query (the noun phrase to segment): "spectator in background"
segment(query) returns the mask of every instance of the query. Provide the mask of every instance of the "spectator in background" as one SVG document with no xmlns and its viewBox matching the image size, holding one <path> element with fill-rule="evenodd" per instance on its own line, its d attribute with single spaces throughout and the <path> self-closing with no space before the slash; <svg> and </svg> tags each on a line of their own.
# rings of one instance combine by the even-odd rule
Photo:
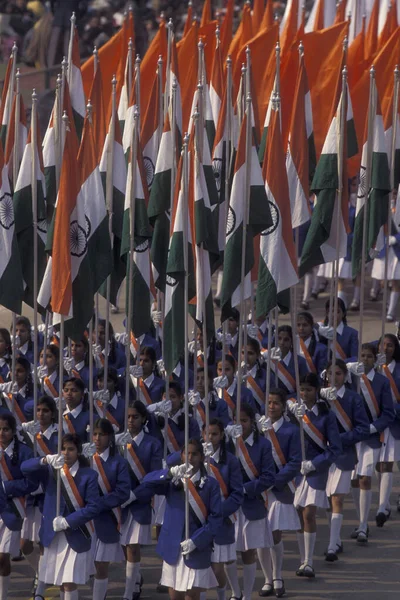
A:
<svg viewBox="0 0 400 600">
<path fill-rule="evenodd" d="M 60 0 L 53 1 L 52 4 L 54 17 L 47 58 L 47 66 L 50 67 L 54 65 L 60 40 L 62 37 L 62 42 L 63 56 L 68 56 L 68 49 L 71 23 L 70 19 L 73 12 L 78 16 L 78 14 L 81 4 L 80 0 L 68 0 L 68 2 Z"/>
</svg>

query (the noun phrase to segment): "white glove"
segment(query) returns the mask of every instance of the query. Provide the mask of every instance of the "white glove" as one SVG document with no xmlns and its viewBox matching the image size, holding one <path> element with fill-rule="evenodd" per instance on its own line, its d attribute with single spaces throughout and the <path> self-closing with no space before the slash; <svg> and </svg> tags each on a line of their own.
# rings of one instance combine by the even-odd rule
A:
<svg viewBox="0 0 400 600">
<path fill-rule="evenodd" d="M 213 387 L 216 389 L 224 389 L 228 387 L 228 379 L 224 374 L 223 376 L 219 376 L 213 379 Z"/>
<path fill-rule="evenodd" d="M 87 442 L 89 443 L 86 443 L 82 444 L 82 455 L 89 459 L 93 457 L 96 452 L 96 447 L 94 443 Z"/>
<path fill-rule="evenodd" d="M 17 349 L 19 349 L 20 345 L 20 336 L 16 335 L 15 336 L 11 336 L 12 344 Z"/>
<path fill-rule="evenodd" d="M 26 433 L 28 433 L 34 436 L 35 435 L 40 432 L 41 428 L 39 422 L 31 421 L 27 422 L 25 422 L 21 423 L 21 429 Z"/>
<path fill-rule="evenodd" d="M 69 357 L 65 357 L 64 360 L 63 364 L 66 371 L 69 372 L 74 368 L 75 364 L 75 362 L 73 358 Z"/>
<path fill-rule="evenodd" d="M 161 377 L 165 378 L 166 376 L 166 371 L 164 361 L 163 359 L 159 359 L 157 362 L 157 366 Z"/>
<path fill-rule="evenodd" d="M 130 504 L 137 499 L 133 491 L 131 489 L 129 499 L 121 505 L 121 508 L 124 508 Z"/>
<path fill-rule="evenodd" d="M 212 455 L 214 452 L 213 446 L 211 442 L 205 442 L 204 444 L 203 442 L 203 447 L 204 455 L 206 458 L 212 456 Z"/>
<path fill-rule="evenodd" d="M 258 341 L 258 334 L 259 330 L 257 326 L 250 324 L 248 324 L 247 327 L 247 336 Z"/>
<path fill-rule="evenodd" d="M 301 462 L 301 469 L 300 471 L 302 475 L 306 475 L 311 472 L 316 470 L 314 466 L 310 460 L 306 460 Z"/>
<path fill-rule="evenodd" d="M 379 257 L 380 252 L 381 251 L 376 248 L 370 248 L 369 252 L 368 253 L 371 260 L 375 260 L 374 259 Z"/>
<path fill-rule="evenodd" d="M 297 402 L 293 401 L 289 399 L 286 404 L 286 407 L 287 411 L 288 411 L 294 415 L 296 415 L 297 406 L 298 406 Z"/>
<path fill-rule="evenodd" d="M 53 530 L 56 532 L 60 532 L 65 530 L 69 528 L 69 526 L 65 518 L 60 516 L 58 516 L 53 519 Z"/>
<path fill-rule="evenodd" d="M 95 357 L 99 357 L 102 353 L 102 349 L 100 344 L 93 344 L 92 347 L 93 356 Z"/>
<path fill-rule="evenodd" d="M 172 402 L 169 400 L 163 400 L 161 401 L 147 406 L 147 410 L 149 413 L 160 412 L 167 414 L 171 411 L 172 407 Z"/>
<path fill-rule="evenodd" d="M 390 237 L 389 235 L 388 242 L 389 246 L 393 246 L 397 244 L 397 240 L 395 236 L 391 235 Z"/>
<path fill-rule="evenodd" d="M 187 555 L 191 552 L 196 549 L 196 545 L 195 544 L 191 539 L 187 539 L 187 540 L 182 541 L 180 545 L 181 547 L 181 551 L 183 556 Z"/>
<path fill-rule="evenodd" d="M 272 422 L 270 418 L 263 415 L 259 419 L 257 423 L 258 428 L 261 433 L 264 433 L 270 429 L 272 429 Z"/>
<path fill-rule="evenodd" d="M 183 478 L 187 478 L 189 477 L 193 467 L 190 464 L 187 469 L 185 462 L 184 464 L 178 465 L 171 467 L 170 472 L 172 476 L 172 479 L 173 483 L 177 483 L 179 481 Z"/>
<path fill-rule="evenodd" d="M 113 423 L 112 426 L 114 433 L 115 434 L 117 434 L 119 431 L 120 427 L 117 425 Z"/>
<path fill-rule="evenodd" d="M 61 410 L 64 411 L 66 407 L 66 401 L 64 397 L 61 397 L 61 399 L 59 398 L 55 398 L 54 400 L 58 411 L 59 411 L 61 406 Z"/>
<path fill-rule="evenodd" d="M 115 435 L 115 442 L 116 446 L 124 446 L 132 441 L 132 437 L 128 430 L 127 432 L 120 433 Z"/>
<path fill-rule="evenodd" d="M 188 343 L 188 349 L 189 353 L 194 354 L 195 350 L 196 350 L 197 344 L 195 340 L 193 340 Z"/>
<path fill-rule="evenodd" d="M 11 394 L 16 396 L 17 395 L 19 390 L 18 385 L 15 381 L 13 385 L 12 383 L 11 392 Z"/>
<path fill-rule="evenodd" d="M 268 351 L 269 350 L 265 349 L 263 350 L 262 350 L 260 354 L 261 354 L 261 359 L 262 357 L 263 361 L 267 361 L 268 357 Z"/>
<path fill-rule="evenodd" d="M 377 431 L 376 427 L 372 424 L 370 424 L 369 429 L 370 434 L 378 433 L 377 432 Z"/>
<path fill-rule="evenodd" d="M 232 341 L 232 335 L 228 333 L 226 333 L 225 338 L 225 345 L 230 345 Z M 222 343 L 223 343 L 224 336 L 222 331 L 220 331 L 216 333 L 217 342 L 218 341 Z"/>
<path fill-rule="evenodd" d="M 128 337 L 125 331 L 122 333 L 115 333 L 114 336 L 117 342 L 125 346 L 128 345 Z"/>
<path fill-rule="evenodd" d="M 382 353 L 378 353 L 376 359 L 375 365 L 376 367 L 380 367 L 386 364 L 386 354 Z"/>
<path fill-rule="evenodd" d="M 37 376 L 40 380 L 41 379 L 45 378 L 48 374 L 48 369 L 46 365 L 42 365 L 44 366 L 38 366 L 37 369 Z"/>
<path fill-rule="evenodd" d="M 328 387 L 326 388 L 321 388 L 320 391 L 320 397 L 324 399 L 329 402 L 330 402 L 334 401 L 337 397 L 337 391 L 336 387 Z"/>
<path fill-rule="evenodd" d="M 154 324 L 156 326 L 160 325 L 162 322 L 162 312 L 160 311 L 155 310 L 151 312 L 151 317 Z"/>
<path fill-rule="evenodd" d="M 60 454 L 54 454 L 52 455 L 50 454 L 46 456 L 46 460 L 47 464 L 57 470 L 61 469 L 64 465 L 65 461 L 65 459 L 64 455 Z"/>
<path fill-rule="evenodd" d="M 297 405 L 295 413 L 295 414 L 298 419 L 300 419 L 305 415 L 306 409 L 305 405 L 303 404 Z"/>
<path fill-rule="evenodd" d="M 193 407 L 195 407 L 201 402 L 201 398 L 200 393 L 193 390 L 191 390 L 189 391 L 188 400 L 189 404 Z"/>
<path fill-rule="evenodd" d="M 280 361 L 282 357 L 282 355 L 281 351 L 278 347 L 274 347 L 271 351 L 271 360 L 278 361 Z"/>
<path fill-rule="evenodd" d="M 227 425 L 225 429 L 226 435 L 232 439 L 236 439 L 242 436 L 243 433 L 243 429 L 241 425 Z"/>
<path fill-rule="evenodd" d="M 93 393 L 93 397 L 96 402 L 99 401 L 104 405 L 105 405 L 109 404 L 110 400 L 110 394 L 108 389 L 104 390 L 103 388 L 103 390 L 99 390 Z"/>
<path fill-rule="evenodd" d="M 142 367 L 137 365 L 134 365 L 129 367 L 129 372 L 133 377 L 138 378 L 143 377 L 143 369 Z"/>
<path fill-rule="evenodd" d="M 364 368 L 364 364 L 361 362 L 351 362 L 346 364 L 349 372 L 356 376 L 360 376 L 364 374 L 365 370 Z"/>
<path fill-rule="evenodd" d="M 329 326 L 319 326 L 318 333 L 320 335 L 323 337 L 324 337 L 329 340 L 333 340 L 334 335 L 334 331 L 333 327 Z"/>
</svg>

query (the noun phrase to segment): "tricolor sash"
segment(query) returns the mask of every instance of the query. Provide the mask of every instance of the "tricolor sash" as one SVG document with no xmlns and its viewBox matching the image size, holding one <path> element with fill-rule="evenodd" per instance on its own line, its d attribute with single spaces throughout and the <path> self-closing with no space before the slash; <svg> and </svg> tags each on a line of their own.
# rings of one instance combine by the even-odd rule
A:
<svg viewBox="0 0 400 600">
<path fill-rule="evenodd" d="M 263 336 L 260 329 L 258 329 L 257 336 L 259 343 L 261 352 L 265 350 L 265 348 L 263 346 Z"/>
<path fill-rule="evenodd" d="M 135 358 L 140 349 L 140 346 L 137 340 L 132 331 L 131 330 L 130 339 L 130 350 L 132 354 L 133 357 Z"/>
<path fill-rule="evenodd" d="M 238 458 L 246 474 L 250 481 L 253 481 L 259 477 L 258 471 L 251 458 L 244 441 L 240 436 L 236 441 L 236 445 L 238 452 Z M 263 498 L 266 508 L 268 505 L 268 497 L 265 491 L 261 494 Z"/>
<path fill-rule="evenodd" d="M 232 415 L 235 411 L 236 407 L 234 402 L 233 401 L 226 388 L 224 388 L 223 391 L 223 398 L 232 412 Z"/>
<path fill-rule="evenodd" d="M 206 414 L 204 409 L 200 402 L 196 407 L 198 413 L 201 419 L 203 424 L 205 425 L 206 421 Z"/>
<path fill-rule="evenodd" d="M 247 378 L 246 383 L 247 388 L 250 390 L 256 403 L 261 407 L 263 407 L 265 402 L 265 396 L 261 388 L 256 381 L 250 374 Z"/>
<path fill-rule="evenodd" d="M 300 338 L 300 354 L 305 358 L 309 372 L 311 372 L 315 374 L 317 373 L 316 368 L 313 362 L 312 358 L 304 341 Z"/>
<path fill-rule="evenodd" d="M 335 399 L 331 404 L 331 408 L 335 415 L 338 421 L 346 432 L 350 431 L 354 428 L 351 420 L 341 405 L 339 400 Z"/>
<path fill-rule="evenodd" d="M 53 335 L 51 339 L 51 341 L 50 343 L 57 346 L 58 347 L 60 347 L 60 343 L 59 338 L 55 335 Z"/>
<path fill-rule="evenodd" d="M 199 367 L 204 368 L 204 359 L 202 354 L 198 354 L 197 357 L 197 362 Z"/>
<path fill-rule="evenodd" d="M 167 424 L 167 445 L 168 449 L 171 453 L 175 451 L 179 451 L 180 447 L 171 428 L 169 424 Z"/>
<path fill-rule="evenodd" d="M 150 398 L 149 392 L 145 383 L 144 382 L 142 377 L 141 377 L 139 378 L 138 379 L 138 384 L 140 392 L 140 396 L 144 396 L 143 397 L 145 401 L 144 403 L 148 405 L 152 404 L 151 396 Z"/>
<path fill-rule="evenodd" d="M 294 392 L 296 388 L 295 380 L 293 377 L 283 364 L 280 362 L 275 363 L 274 361 L 271 361 L 271 368 L 276 374 L 276 368 L 277 370 L 278 378 L 284 385 L 289 392 Z"/>
<path fill-rule="evenodd" d="M 287 462 L 280 446 L 279 441 L 273 428 L 267 430 L 267 436 L 271 443 L 272 447 L 272 453 L 274 461 L 278 470 L 280 470 L 285 466 Z M 290 490 L 294 495 L 295 491 L 295 487 L 294 482 L 289 482 L 288 485 Z"/>
<path fill-rule="evenodd" d="M 375 420 L 380 416 L 380 412 L 379 404 L 377 400 L 374 392 L 370 382 L 367 376 L 363 374 L 360 379 L 360 386 L 363 396 L 373 420 Z"/>
<path fill-rule="evenodd" d="M 220 487 L 221 496 L 225 499 L 227 499 L 229 495 L 228 489 L 226 484 L 217 466 L 210 462 L 209 464 L 210 470 L 210 476 L 214 477 L 217 481 Z M 234 513 L 229 516 L 229 518 L 233 524 L 237 519 L 236 514 Z"/>
<path fill-rule="evenodd" d="M 132 444 L 128 442 L 127 447 L 127 452 L 126 456 L 128 463 L 131 470 L 138 481 L 140 483 L 146 474 L 146 472 Z"/>
<path fill-rule="evenodd" d="M 202 526 L 206 523 L 208 515 L 207 509 L 193 482 L 189 479 L 183 481 L 187 482 L 188 490 L 188 494 L 189 504 L 195 516 L 200 522 Z"/>
<path fill-rule="evenodd" d="M 43 457 L 48 455 L 52 453 L 51 452 L 44 440 L 43 436 L 42 435 L 38 433 L 35 437 L 37 445 L 37 449 L 40 456 Z"/>
<path fill-rule="evenodd" d="M 307 415 L 302 416 L 303 423 L 303 427 L 304 431 L 310 439 L 318 445 L 322 450 L 326 450 L 326 441 L 324 436 L 312 422 Z"/>
<path fill-rule="evenodd" d="M 94 403 L 94 405 L 99 416 L 108 420 L 114 425 L 120 429 L 120 426 L 118 422 L 115 418 L 109 411 L 105 409 L 99 399 Z"/>
<path fill-rule="evenodd" d="M 347 358 L 347 357 L 344 351 L 337 340 L 336 339 L 336 343 L 335 348 L 337 357 L 345 361 Z"/>
<path fill-rule="evenodd" d="M 80 374 L 78 370 L 74 368 L 72 368 L 71 371 L 71 375 L 76 378 L 78 379 L 82 379 Z"/>
<path fill-rule="evenodd" d="M 23 519 L 26 517 L 25 502 L 25 497 L 12 497 L 14 498 L 8 498 L 9 502 L 10 501 L 17 516 Z M 11 481 L 14 479 L 9 469 L 5 459 L 4 454 L 0 460 L 0 470 L 2 481 Z"/>
<path fill-rule="evenodd" d="M 75 430 L 71 420 L 68 414 L 64 415 L 63 416 L 64 420 L 64 424 L 67 427 L 68 433 L 75 433 Z M 64 427 L 64 432 L 65 430 L 65 426 Z"/>
<path fill-rule="evenodd" d="M 112 488 L 110 483 L 108 479 L 100 457 L 97 452 L 93 457 L 93 469 L 97 472 L 98 476 L 98 484 L 102 494 L 104 496 L 112 492 Z M 122 517 L 121 508 L 118 506 L 111 509 L 112 514 L 115 521 L 118 532 L 120 532 L 121 526 Z"/>
<path fill-rule="evenodd" d="M 390 385 L 392 396 L 393 401 L 396 402 L 400 403 L 400 392 L 397 387 L 395 381 L 391 372 L 387 364 L 383 366 L 383 371 L 386 377 L 388 378 Z"/>
<path fill-rule="evenodd" d="M 47 376 L 45 377 L 44 378 L 43 383 L 44 389 L 47 395 L 51 396 L 53 399 L 58 397 L 58 393 L 55 387 L 51 382 L 49 377 Z"/>
<path fill-rule="evenodd" d="M 21 423 L 27 422 L 25 416 L 18 403 L 17 399 L 13 396 L 14 395 L 10 393 L 4 395 L 7 406 L 9 410 L 14 416 L 16 420 L 17 428 L 21 428 Z"/>
<path fill-rule="evenodd" d="M 65 463 L 60 470 L 61 488 L 62 494 L 68 508 L 71 512 L 81 510 L 85 505 L 74 480 L 67 465 Z M 88 538 L 92 535 L 94 528 L 93 524 L 90 520 L 86 525 L 81 526 L 80 528 L 85 537 Z"/>
</svg>

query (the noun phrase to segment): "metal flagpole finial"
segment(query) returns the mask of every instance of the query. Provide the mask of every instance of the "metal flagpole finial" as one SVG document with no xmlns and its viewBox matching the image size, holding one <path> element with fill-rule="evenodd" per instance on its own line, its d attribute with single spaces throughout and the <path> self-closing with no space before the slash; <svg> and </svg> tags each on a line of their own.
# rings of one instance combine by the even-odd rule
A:
<svg viewBox="0 0 400 600">
<path fill-rule="evenodd" d="M 281 50 L 279 41 L 277 41 L 275 47 L 275 51 L 276 55 L 280 55 Z"/>
<path fill-rule="evenodd" d="M 128 51 L 132 51 L 133 47 L 133 42 L 131 37 L 130 36 L 128 43 Z"/>
<path fill-rule="evenodd" d="M 133 8 L 132 4 L 129 4 L 128 11 L 130 11 L 128 12 L 132 14 L 133 12 Z"/>
<path fill-rule="evenodd" d="M 36 90 L 37 89 L 33 88 L 32 95 L 32 103 L 36 102 L 38 98 L 38 96 L 36 92 Z"/>
<path fill-rule="evenodd" d="M 98 58 L 98 51 L 97 46 L 94 46 L 93 51 L 92 53 L 96 61 Z"/>
<path fill-rule="evenodd" d="M 172 90 L 173 92 L 177 90 L 177 86 L 178 86 L 176 77 L 174 75 L 172 83 Z"/>
<path fill-rule="evenodd" d="M 217 43 L 221 42 L 220 41 L 220 27 L 218 21 L 217 22 L 216 29 L 215 36 L 216 34 Z"/>
<path fill-rule="evenodd" d="M 350 23 L 352 18 L 352 13 L 353 12 L 349 11 L 347 17 L 347 19 Z"/>
<path fill-rule="evenodd" d="M 91 100 L 92 99 L 88 98 L 87 105 L 86 104 L 86 109 L 88 113 L 92 113 L 91 112 L 93 108 L 93 104 L 92 106 Z"/>
<path fill-rule="evenodd" d="M 188 5 L 188 7 L 192 7 L 192 0 L 189 0 Z"/>
<path fill-rule="evenodd" d="M 141 58 L 139 54 L 136 55 L 135 64 L 136 66 L 140 65 L 142 61 L 141 62 Z"/>
<path fill-rule="evenodd" d="M 245 53 L 246 55 L 246 60 L 248 61 L 250 59 L 251 55 L 251 50 L 248 44 L 246 47 Z"/>
<path fill-rule="evenodd" d="M 18 45 L 17 47 L 16 41 L 14 41 L 11 52 L 11 56 L 12 58 L 16 54 L 18 50 Z"/>
<path fill-rule="evenodd" d="M 62 80 L 61 75 L 59 72 L 56 79 L 56 87 L 58 90 L 61 86 L 61 82 Z"/>
<path fill-rule="evenodd" d="M 251 0 L 246 0 L 245 5 L 249 6 L 251 9 Z"/>
<path fill-rule="evenodd" d="M 399 65 L 396 65 L 394 70 L 394 74 L 396 78 L 399 78 L 400 72 L 398 66 Z"/>
<path fill-rule="evenodd" d="M 139 119 L 140 115 L 139 109 L 138 108 L 136 104 L 134 110 L 133 114 L 134 120 L 137 121 Z"/>
<path fill-rule="evenodd" d="M 114 74 L 112 78 L 111 83 L 113 88 L 116 88 L 117 82 L 116 75 Z"/>
<path fill-rule="evenodd" d="M 272 110 L 277 111 L 279 110 L 280 106 L 280 97 L 279 93 L 275 90 L 274 89 L 272 96 L 271 102 L 271 106 Z"/>
<path fill-rule="evenodd" d="M 183 146 L 187 148 L 189 143 L 190 136 L 189 135 L 187 131 L 184 135 L 183 142 Z"/>
<path fill-rule="evenodd" d="M 343 42 L 343 51 L 347 51 L 348 47 L 348 36 L 345 36 Z"/>
<path fill-rule="evenodd" d="M 163 64 L 163 59 L 161 54 L 160 53 L 157 63 L 158 68 L 162 68 Z"/>
<path fill-rule="evenodd" d="M 370 73 L 370 77 L 371 79 L 375 79 L 375 69 L 374 65 L 372 65 L 369 72 Z"/>
<path fill-rule="evenodd" d="M 173 30 L 173 21 L 171 17 L 168 21 L 167 26 L 168 29 L 172 34 Z"/>
<path fill-rule="evenodd" d="M 67 131 L 69 131 L 69 121 L 68 117 L 67 112 L 65 109 L 63 112 L 62 118 L 62 122 L 64 123 L 66 130 Z"/>
<path fill-rule="evenodd" d="M 299 42 L 298 50 L 301 57 L 305 56 L 304 55 L 304 46 L 302 41 Z"/>
<path fill-rule="evenodd" d="M 198 43 L 198 49 L 202 51 L 203 49 L 204 51 L 204 44 L 202 40 L 200 39 Z"/>
<path fill-rule="evenodd" d="M 246 63 L 242 63 L 241 71 L 242 77 L 245 76 L 247 69 L 246 65 L 244 64 Z"/>
<path fill-rule="evenodd" d="M 228 55 L 227 59 L 226 60 L 227 67 L 230 68 L 232 65 L 232 60 L 231 55 Z"/>
<path fill-rule="evenodd" d="M 61 64 L 62 70 L 63 75 L 67 76 L 66 75 L 68 68 L 68 61 L 66 57 L 64 56 Z"/>
<path fill-rule="evenodd" d="M 165 14 L 163 10 L 160 14 L 160 20 L 163 21 L 165 20 Z"/>
<path fill-rule="evenodd" d="M 197 85 L 197 89 L 199 92 L 203 92 L 203 85 L 201 81 L 199 81 Z"/>
<path fill-rule="evenodd" d="M 72 14 L 70 20 L 72 25 L 75 26 L 76 22 L 76 17 L 75 12 L 72 12 Z"/>
</svg>

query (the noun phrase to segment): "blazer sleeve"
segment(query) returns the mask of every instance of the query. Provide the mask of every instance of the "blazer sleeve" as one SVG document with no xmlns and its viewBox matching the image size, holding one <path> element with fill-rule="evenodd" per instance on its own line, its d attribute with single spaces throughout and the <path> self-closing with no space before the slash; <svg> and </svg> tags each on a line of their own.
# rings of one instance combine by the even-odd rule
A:
<svg viewBox="0 0 400 600">
<path fill-rule="evenodd" d="M 73 529 L 77 529 L 98 515 L 101 510 L 100 505 L 100 498 L 98 488 L 97 474 L 93 471 L 88 477 L 83 496 L 83 500 L 85 503 L 84 507 L 67 516 L 66 519 L 69 526 Z"/>
<path fill-rule="evenodd" d="M 271 443 L 266 438 L 261 438 L 263 442 L 261 446 L 261 467 L 259 477 L 252 481 L 246 482 L 244 485 L 245 492 L 249 498 L 254 498 L 258 496 L 263 492 L 274 485 L 275 479 L 275 469 L 273 460 Z"/>
<path fill-rule="evenodd" d="M 139 502 L 149 502 L 154 494 L 163 495 L 167 495 L 171 483 L 171 479 L 168 469 L 163 469 L 148 473 L 143 479 L 141 483 L 134 491 L 135 496 Z"/>
<path fill-rule="evenodd" d="M 1 477 L 0 478 L 0 515 L 5 508 L 7 504 L 7 502 L 4 487 L 3 488 Z"/>
<path fill-rule="evenodd" d="M 302 459 L 301 455 L 300 432 L 298 428 L 292 430 L 292 432 L 289 441 L 289 459 L 285 465 L 275 474 L 275 487 L 278 491 L 282 491 L 288 483 L 292 481 L 299 473 Z"/>
<path fill-rule="evenodd" d="M 357 361 L 359 344 L 358 336 L 358 332 L 354 329 L 351 333 L 349 342 L 350 344 L 350 357 L 344 362 L 353 362 Z"/>
<path fill-rule="evenodd" d="M 202 550 L 207 547 L 212 543 L 213 539 L 222 525 L 221 497 L 218 483 L 210 477 L 208 480 L 210 487 L 208 514 L 207 520 L 205 524 L 194 532 L 191 538 L 199 550 Z"/>
<path fill-rule="evenodd" d="M 131 485 L 129 471 L 127 463 L 124 458 L 123 460 L 119 461 L 117 465 L 117 475 L 115 488 L 109 493 L 103 496 L 100 496 L 99 505 L 99 510 L 102 511 L 111 510 L 111 509 L 119 506 L 128 500 L 130 496 Z"/>
<path fill-rule="evenodd" d="M 328 442 L 328 444 L 324 452 L 315 457 L 312 461 L 312 463 L 317 471 L 324 470 L 330 466 L 340 454 L 342 451 L 342 444 L 336 418 L 333 412 L 329 411 L 327 414 L 327 418 L 325 422 L 325 436 Z"/>
<path fill-rule="evenodd" d="M 151 449 L 151 462 L 150 471 L 157 471 L 162 469 L 163 448 L 162 447 L 161 443 L 155 438 L 154 442 Z"/>
<path fill-rule="evenodd" d="M 167 456 L 166 461 L 168 467 L 176 466 L 180 464 L 181 462 L 181 455 L 180 451 L 175 451 Z"/>
<path fill-rule="evenodd" d="M 6 496 L 11 498 L 16 497 L 22 497 L 27 495 L 34 491 L 38 488 L 39 482 L 34 478 L 32 476 L 26 475 L 22 472 L 22 477 L 8 481 L 3 481 L 4 489 Z"/>
<path fill-rule="evenodd" d="M 341 433 L 341 439 L 343 448 L 353 447 L 358 442 L 367 439 L 369 436 L 369 422 L 364 403 L 361 397 L 358 395 L 353 398 L 353 416 L 352 420 L 353 424 L 353 429 L 347 432 Z"/>
<path fill-rule="evenodd" d="M 383 382 L 381 394 L 381 407 L 382 407 L 380 415 L 373 423 L 378 432 L 382 432 L 386 428 L 387 428 L 392 421 L 394 421 L 395 415 L 393 406 L 393 402 L 391 394 L 389 381 L 385 378 Z"/>
<path fill-rule="evenodd" d="M 230 490 L 229 495 L 226 499 L 222 501 L 222 517 L 225 519 L 234 513 L 239 509 L 243 502 L 244 495 L 243 490 L 243 479 L 238 459 L 232 455 L 229 462 L 229 488 Z"/>
</svg>

